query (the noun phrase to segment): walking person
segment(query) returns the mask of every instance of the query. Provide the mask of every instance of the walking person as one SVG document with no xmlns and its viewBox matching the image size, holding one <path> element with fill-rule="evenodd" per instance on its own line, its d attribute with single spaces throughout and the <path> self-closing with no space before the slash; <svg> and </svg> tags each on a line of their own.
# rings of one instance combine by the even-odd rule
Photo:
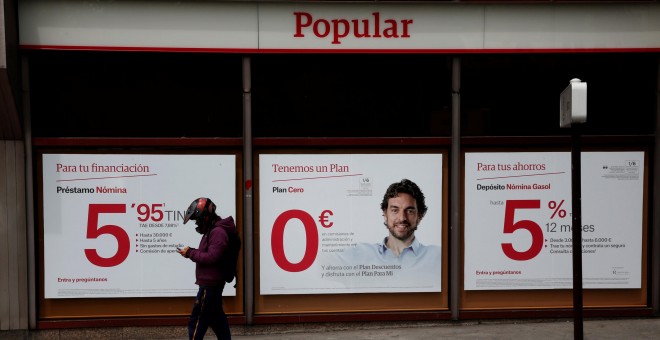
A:
<svg viewBox="0 0 660 340">
<path fill-rule="evenodd" d="M 227 255 L 229 246 L 229 233 L 237 233 L 233 217 L 222 218 L 215 213 L 216 205 L 208 198 L 201 197 L 193 201 L 186 211 L 183 223 L 185 224 L 190 220 L 194 220 L 197 226 L 195 230 L 202 235 L 198 248 L 192 248 L 188 246 L 178 249 L 178 253 L 196 263 L 195 277 L 199 288 L 188 324 L 189 339 L 203 339 L 208 327 L 212 328 L 218 339 L 227 340 L 232 339 L 227 317 L 222 306 L 222 295 L 226 281 L 221 267 L 229 260 Z"/>
</svg>

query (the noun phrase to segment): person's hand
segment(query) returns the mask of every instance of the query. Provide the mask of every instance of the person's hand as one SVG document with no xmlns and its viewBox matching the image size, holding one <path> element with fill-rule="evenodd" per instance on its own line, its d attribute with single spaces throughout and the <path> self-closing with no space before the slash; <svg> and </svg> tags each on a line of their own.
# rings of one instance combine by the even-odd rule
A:
<svg viewBox="0 0 660 340">
<path fill-rule="evenodd" d="M 187 246 L 181 249 L 177 249 L 178 252 L 181 256 L 186 257 L 186 255 L 188 251 L 190 248 L 191 247 Z"/>
</svg>

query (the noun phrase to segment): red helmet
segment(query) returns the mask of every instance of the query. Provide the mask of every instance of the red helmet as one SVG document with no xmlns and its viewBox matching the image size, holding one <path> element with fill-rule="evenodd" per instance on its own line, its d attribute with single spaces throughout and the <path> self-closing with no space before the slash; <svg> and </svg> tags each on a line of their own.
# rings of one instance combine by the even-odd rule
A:
<svg viewBox="0 0 660 340">
<path fill-rule="evenodd" d="M 192 202 L 186 211 L 183 223 L 186 224 L 190 220 L 194 220 L 205 219 L 210 216 L 215 215 L 216 205 L 208 198 L 200 197 Z"/>
</svg>

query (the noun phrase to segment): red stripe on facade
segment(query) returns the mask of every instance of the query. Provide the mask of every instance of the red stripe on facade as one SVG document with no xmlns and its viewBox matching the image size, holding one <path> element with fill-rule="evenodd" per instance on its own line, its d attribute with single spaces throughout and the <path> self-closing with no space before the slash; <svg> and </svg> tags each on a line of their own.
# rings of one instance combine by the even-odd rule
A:
<svg viewBox="0 0 660 340">
<path fill-rule="evenodd" d="M 21 50 L 61 50 L 84 51 L 102 51 L 167 52 L 210 53 L 245 53 L 284 54 L 288 53 L 321 54 L 504 54 L 523 53 L 527 54 L 536 53 L 660 53 L 660 47 L 644 48 L 522 48 L 492 49 L 488 48 L 480 49 L 380 49 L 309 49 L 281 48 L 276 49 L 264 48 L 204 48 L 182 47 L 148 47 L 126 46 L 79 46 L 57 45 L 20 45 Z"/>
</svg>

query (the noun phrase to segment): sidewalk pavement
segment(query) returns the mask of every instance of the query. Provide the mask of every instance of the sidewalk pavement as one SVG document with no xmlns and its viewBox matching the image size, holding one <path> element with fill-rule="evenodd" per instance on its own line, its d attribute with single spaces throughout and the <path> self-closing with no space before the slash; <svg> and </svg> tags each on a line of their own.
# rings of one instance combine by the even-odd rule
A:
<svg viewBox="0 0 660 340">
<path fill-rule="evenodd" d="M 399 340 L 454 339 L 495 339 L 535 340 L 574 339 L 573 319 L 548 319 L 510 320 L 461 321 L 457 322 L 449 321 L 325 323 L 287 324 L 243 326 L 232 325 L 233 340 L 259 339 L 322 340 L 334 340 L 395 339 Z M 187 339 L 187 327 L 114 327 L 104 328 L 59 329 L 30 331 L 0 331 L 0 339 L 33 339 L 40 340 L 63 339 L 107 339 L 111 340 L 128 339 Z M 651 339 L 660 340 L 660 318 L 646 318 L 588 319 L 583 321 L 583 338 L 590 340 L 612 339 L 641 340 Z M 215 339 L 210 329 L 205 339 Z"/>
<path fill-rule="evenodd" d="M 332 327 L 325 329 L 318 329 L 313 332 L 309 331 L 274 334 L 248 335 L 236 335 L 232 338 L 237 340 L 256 339 L 326 340 L 345 339 L 355 340 L 370 339 L 424 340 L 429 339 L 510 339 L 522 340 L 527 339 L 543 340 L 564 339 L 574 339 L 574 326 L 572 318 L 559 320 L 509 320 L 461 322 L 411 323 L 398 323 L 390 326 L 381 324 L 373 327 L 366 325 L 361 325 L 362 329 L 351 329 L 349 325 L 343 329 Z M 627 319 L 587 320 L 583 321 L 583 339 L 628 339 L 632 340 L 645 339 L 651 339 L 660 340 L 660 318 Z"/>
</svg>

